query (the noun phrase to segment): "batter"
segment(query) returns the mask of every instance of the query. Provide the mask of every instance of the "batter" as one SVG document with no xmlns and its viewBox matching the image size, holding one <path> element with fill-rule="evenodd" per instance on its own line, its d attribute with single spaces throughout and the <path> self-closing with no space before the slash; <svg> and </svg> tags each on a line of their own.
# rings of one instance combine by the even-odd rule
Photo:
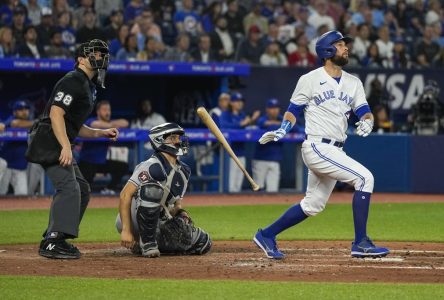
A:
<svg viewBox="0 0 444 300">
<path fill-rule="evenodd" d="M 323 210 L 337 181 L 345 182 L 353 186 L 355 190 L 352 204 L 355 234 L 351 249 L 351 255 L 355 257 L 382 257 L 389 253 L 388 248 L 376 247 L 367 234 L 367 223 L 370 200 L 374 185 L 374 179 L 372 173 L 365 167 L 350 157 L 342 150 L 347 136 L 348 119 L 353 112 L 360 120 L 357 124 L 357 134 L 363 137 L 368 136 L 372 131 L 374 119 L 367 102 L 362 82 L 356 77 L 342 70 L 342 67 L 348 63 L 348 49 L 347 44 L 353 40 L 337 31 L 330 31 L 319 37 L 316 44 L 316 51 L 319 58 L 323 60 L 324 65 L 300 77 L 290 100 L 290 104 L 285 114 L 280 128 L 274 131 L 267 132 L 258 140 L 262 144 L 279 141 L 293 127 L 300 112 L 304 112 L 306 127 L 306 139 L 302 145 L 302 156 L 305 164 L 309 170 L 306 194 L 300 203 L 291 207 L 276 221 L 264 229 L 259 229 L 254 238 L 256 245 L 262 249 L 268 258 L 281 259 L 285 256 L 278 248 L 275 239 L 279 233 L 303 221 L 310 216 L 315 216 Z"/>
</svg>

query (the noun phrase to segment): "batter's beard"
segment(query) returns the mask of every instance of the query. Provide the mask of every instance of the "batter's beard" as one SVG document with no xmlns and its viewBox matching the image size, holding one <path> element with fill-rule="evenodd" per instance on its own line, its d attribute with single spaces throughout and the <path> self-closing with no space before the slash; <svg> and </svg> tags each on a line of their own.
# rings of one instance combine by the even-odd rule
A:
<svg viewBox="0 0 444 300">
<path fill-rule="evenodd" d="M 335 56 L 330 60 L 336 65 L 342 67 L 346 65 L 347 63 L 348 65 L 348 58 L 347 58 L 340 56 Z"/>
</svg>

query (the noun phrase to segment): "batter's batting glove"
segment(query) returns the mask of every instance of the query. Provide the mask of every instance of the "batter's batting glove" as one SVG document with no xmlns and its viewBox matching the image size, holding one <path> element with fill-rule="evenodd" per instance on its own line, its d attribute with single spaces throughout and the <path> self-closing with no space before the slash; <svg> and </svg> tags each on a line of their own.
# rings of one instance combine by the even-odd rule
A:
<svg viewBox="0 0 444 300">
<path fill-rule="evenodd" d="M 263 134 L 259 141 L 260 144 L 265 144 L 271 141 L 277 141 L 285 136 L 286 132 L 284 129 L 280 128 L 278 130 L 274 131 L 270 131 Z"/>
<path fill-rule="evenodd" d="M 374 125 L 374 123 L 373 121 L 369 119 L 364 119 L 366 120 L 361 120 L 354 124 L 357 126 L 357 130 L 356 132 L 359 136 L 366 137 L 371 133 Z"/>
</svg>

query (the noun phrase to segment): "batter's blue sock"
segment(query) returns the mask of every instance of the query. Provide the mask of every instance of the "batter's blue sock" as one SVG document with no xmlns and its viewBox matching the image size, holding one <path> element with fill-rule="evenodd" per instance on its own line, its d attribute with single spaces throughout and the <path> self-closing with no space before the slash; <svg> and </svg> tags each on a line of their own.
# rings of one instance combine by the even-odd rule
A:
<svg viewBox="0 0 444 300">
<path fill-rule="evenodd" d="M 355 191 L 352 204 L 355 233 L 355 241 L 358 242 L 363 238 L 367 236 L 366 228 L 367 226 L 367 221 L 369 212 L 369 208 L 371 193 L 359 191 Z"/>
<path fill-rule="evenodd" d="M 278 234 L 286 229 L 295 225 L 301 222 L 307 218 L 307 215 L 303 211 L 299 203 L 291 207 L 278 219 L 274 223 L 270 225 L 266 228 L 261 231 L 265 237 L 274 238 Z"/>
</svg>

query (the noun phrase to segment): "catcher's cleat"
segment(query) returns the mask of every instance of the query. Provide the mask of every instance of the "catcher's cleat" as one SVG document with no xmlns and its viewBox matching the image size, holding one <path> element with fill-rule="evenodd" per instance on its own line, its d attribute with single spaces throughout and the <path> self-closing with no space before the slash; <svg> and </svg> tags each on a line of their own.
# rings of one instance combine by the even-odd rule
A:
<svg viewBox="0 0 444 300">
<path fill-rule="evenodd" d="M 375 246 L 371 239 L 367 237 L 364 237 L 359 243 L 353 242 L 352 245 L 351 252 L 351 256 L 359 258 L 374 257 L 372 258 L 384 257 L 388 254 L 390 253 L 389 249 Z"/>
<path fill-rule="evenodd" d="M 261 249 L 262 249 L 268 258 L 277 259 L 282 259 L 286 256 L 277 248 L 277 246 L 275 239 L 276 238 L 268 238 L 263 236 L 262 231 L 263 230 L 259 229 L 255 236 L 253 240 L 256 245 Z"/>
<path fill-rule="evenodd" d="M 39 255 L 47 258 L 58 259 L 80 259 L 81 254 L 78 248 L 62 239 L 57 240 L 51 239 L 42 240 L 40 244 L 39 251 Z"/>
<path fill-rule="evenodd" d="M 158 246 L 156 242 L 152 243 L 150 243 L 142 244 L 141 247 L 142 256 L 145 257 L 151 258 L 160 257 L 160 252 L 158 248 Z"/>
</svg>

